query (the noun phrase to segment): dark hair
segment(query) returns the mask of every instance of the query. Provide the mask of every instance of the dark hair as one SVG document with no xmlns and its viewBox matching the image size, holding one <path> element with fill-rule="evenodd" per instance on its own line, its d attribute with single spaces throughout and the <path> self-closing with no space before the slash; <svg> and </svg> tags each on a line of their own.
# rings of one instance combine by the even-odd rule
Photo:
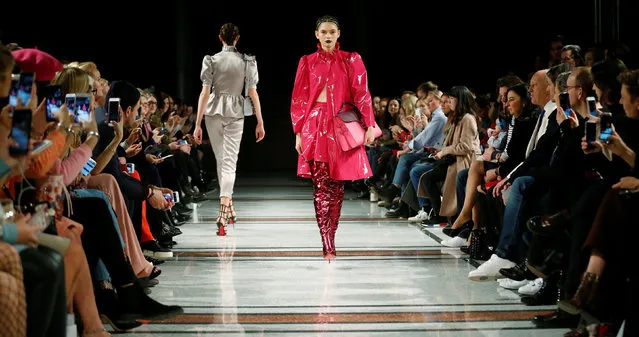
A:
<svg viewBox="0 0 639 337">
<path fill-rule="evenodd" d="M 111 97 L 116 97 L 120 98 L 120 105 L 123 111 L 130 107 L 133 109 L 140 99 L 140 93 L 135 86 L 130 83 L 126 81 L 113 81 L 110 86 L 110 89 L 105 98 L 107 103 Z"/>
<path fill-rule="evenodd" d="M 513 74 L 509 74 L 505 76 L 498 79 L 496 83 L 497 87 L 511 87 L 518 84 L 524 83 L 519 77 Z"/>
<path fill-rule="evenodd" d="M 593 80 L 593 76 L 591 72 L 589 67 L 578 67 L 574 69 L 573 73 L 575 77 L 575 84 L 580 87 L 584 90 L 586 96 L 594 96 Z"/>
<path fill-rule="evenodd" d="M 336 25 L 339 30 L 340 28 L 340 26 L 338 21 L 335 17 L 328 15 L 327 15 L 320 17 L 316 22 L 316 30 L 318 30 L 320 25 L 325 22 L 332 23 Z"/>
<path fill-rule="evenodd" d="M 426 93 L 430 93 L 429 92 L 438 90 L 438 86 L 431 81 L 428 81 L 423 83 L 418 86 L 416 91 L 422 91 Z"/>
<path fill-rule="evenodd" d="M 452 123 L 458 123 L 466 114 L 470 114 L 476 117 L 476 114 L 478 110 L 477 105 L 470 91 L 467 87 L 463 86 L 455 86 L 450 89 L 449 93 L 449 97 L 453 97 L 457 99 L 457 104 L 454 111 L 451 119 Z"/>
<path fill-rule="evenodd" d="M 10 50 L 4 46 L 5 45 L 0 44 L 0 76 L 3 76 L 6 72 L 11 71 L 13 71 L 14 65 L 15 67 L 15 60 Z"/>
<path fill-rule="evenodd" d="M 233 24 L 231 23 L 227 23 L 223 25 L 222 26 L 220 30 L 220 37 L 221 35 L 223 41 L 228 45 L 232 45 L 239 34 L 239 28 Z"/>
<path fill-rule="evenodd" d="M 572 71 L 573 66 L 569 64 L 560 63 L 552 67 L 547 71 L 546 75 L 551 81 L 553 85 L 555 85 L 558 77 L 561 73 L 568 72 Z"/>
<path fill-rule="evenodd" d="M 576 65 L 578 66 L 582 66 L 584 65 L 584 61 L 581 47 L 577 45 L 567 45 L 562 48 L 562 52 L 567 51 L 571 51 L 571 55 L 575 61 Z"/>
<path fill-rule="evenodd" d="M 626 85 L 629 93 L 630 93 L 632 99 L 636 99 L 639 95 L 639 70 L 627 70 L 622 73 L 618 76 L 618 80 L 622 85 Z"/>
<path fill-rule="evenodd" d="M 611 104 L 618 103 L 621 97 L 620 93 L 621 91 L 621 84 L 617 79 L 618 75 L 627 70 L 626 65 L 620 59 L 608 59 L 595 63 L 591 68 L 594 83 L 602 92 L 604 97 L 599 97 L 599 99 L 602 103 Z"/>
<path fill-rule="evenodd" d="M 512 91 L 520 97 L 523 105 L 522 114 L 521 112 L 520 118 L 523 117 L 531 116 L 532 111 L 534 110 L 534 106 L 531 100 L 531 97 L 526 84 L 517 84 L 517 85 L 509 87 L 507 93 Z"/>
</svg>

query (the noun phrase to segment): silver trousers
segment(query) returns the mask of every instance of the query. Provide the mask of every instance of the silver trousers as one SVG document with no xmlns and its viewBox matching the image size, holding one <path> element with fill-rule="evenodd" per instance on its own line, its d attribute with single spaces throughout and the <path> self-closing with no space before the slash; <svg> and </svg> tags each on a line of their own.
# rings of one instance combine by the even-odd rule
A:
<svg viewBox="0 0 639 337">
<path fill-rule="evenodd" d="M 244 122 L 244 118 L 224 117 L 218 115 L 205 117 L 205 123 L 215 157 L 217 166 L 217 174 L 220 187 L 220 197 L 225 197 L 232 198 L 236 174 L 236 166 L 243 132 Z"/>
</svg>

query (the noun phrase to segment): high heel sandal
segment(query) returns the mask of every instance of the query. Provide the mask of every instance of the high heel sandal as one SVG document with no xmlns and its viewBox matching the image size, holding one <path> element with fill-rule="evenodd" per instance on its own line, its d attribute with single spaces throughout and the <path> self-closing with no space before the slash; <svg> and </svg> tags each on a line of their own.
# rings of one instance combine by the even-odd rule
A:
<svg viewBox="0 0 639 337">
<path fill-rule="evenodd" d="M 232 200 L 230 200 L 230 205 L 229 203 L 230 209 L 230 216 L 228 220 L 228 223 L 234 225 L 236 222 L 236 215 Z"/>
<path fill-rule="evenodd" d="M 230 206 L 228 205 L 220 204 L 220 209 L 219 214 L 217 220 L 217 228 L 218 226 L 217 235 L 220 236 L 226 236 L 225 226 L 228 223 L 230 211 Z"/>
</svg>

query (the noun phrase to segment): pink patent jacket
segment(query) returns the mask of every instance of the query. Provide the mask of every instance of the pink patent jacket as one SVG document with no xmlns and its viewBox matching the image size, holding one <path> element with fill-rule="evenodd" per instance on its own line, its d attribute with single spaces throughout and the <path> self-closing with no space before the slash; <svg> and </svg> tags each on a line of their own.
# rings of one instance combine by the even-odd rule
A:
<svg viewBox="0 0 639 337">
<path fill-rule="evenodd" d="M 367 80 L 367 73 L 361 57 L 358 53 L 341 51 L 338 44 L 332 53 L 324 52 L 318 43 L 318 51 L 312 54 L 303 56 L 299 62 L 293 90 L 291 105 L 291 115 L 293 128 L 295 133 L 301 133 L 302 146 L 302 155 L 298 159 L 297 175 L 306 178 L 311 178 L 309 161 L 315 158 L 305 158 L 303 154 L 315 151 L 307 151 L 308 147 L 327 146 L 330 177 L 335 180 L 358 180 L 373 176 L 364 146 L 343 153 L 336 140 L 333 125 L 333 118 L 338 112 L 344 102 L 354 103 L 362 113 L 363 123 L 368 127 L 374 125 L 375 121 Z M 310 113 L 315 110 L 316 100 L 325 86 L 327 91 L 326 111 L 320 114 Z"/>
</svg>

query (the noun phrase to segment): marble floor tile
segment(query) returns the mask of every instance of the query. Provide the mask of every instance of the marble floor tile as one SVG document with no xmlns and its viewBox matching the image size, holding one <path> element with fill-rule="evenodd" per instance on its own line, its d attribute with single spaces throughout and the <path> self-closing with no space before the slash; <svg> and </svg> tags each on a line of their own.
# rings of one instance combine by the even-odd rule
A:
<svg viewBox="0 0 639 337">
<path fill-rule="evenodd" d="M 119 336 L 365 336 L 561 336 L 566 330 L 536 329 L 530 320 L 533 316 L 549 312 L 554 306 L 526 307 L 515 292 L 499 288 L 496 282 L 472 282 L 467 279 L 468 272 L 475 268 L 458 249 L 441 247 L 441 228 L 422 229 L 403 220 L 384 218 L 386 209 L 366 200 L 358 200 L 353 192 L 348 192 L 336 237 L 337 259 L 329 264 L 322 257 L 320 236 L 314 217 L 311 185 L 298 179 L 269 176 L 266 180 L 239 177 L 234 201 L 239 215 L 237 225 L 228 227 L 227 237 L 215 236 L 218 200 L 209 200 L 194 206 L 193 220 L 181 227 L 183 234 L 175 238 L 174 258 L 161 265 L 160 283 L 152 289 L 152 297 L 163 303 L 183 306 L 185 314 L 165 321 L 151 322 Z"/>
</svg>

